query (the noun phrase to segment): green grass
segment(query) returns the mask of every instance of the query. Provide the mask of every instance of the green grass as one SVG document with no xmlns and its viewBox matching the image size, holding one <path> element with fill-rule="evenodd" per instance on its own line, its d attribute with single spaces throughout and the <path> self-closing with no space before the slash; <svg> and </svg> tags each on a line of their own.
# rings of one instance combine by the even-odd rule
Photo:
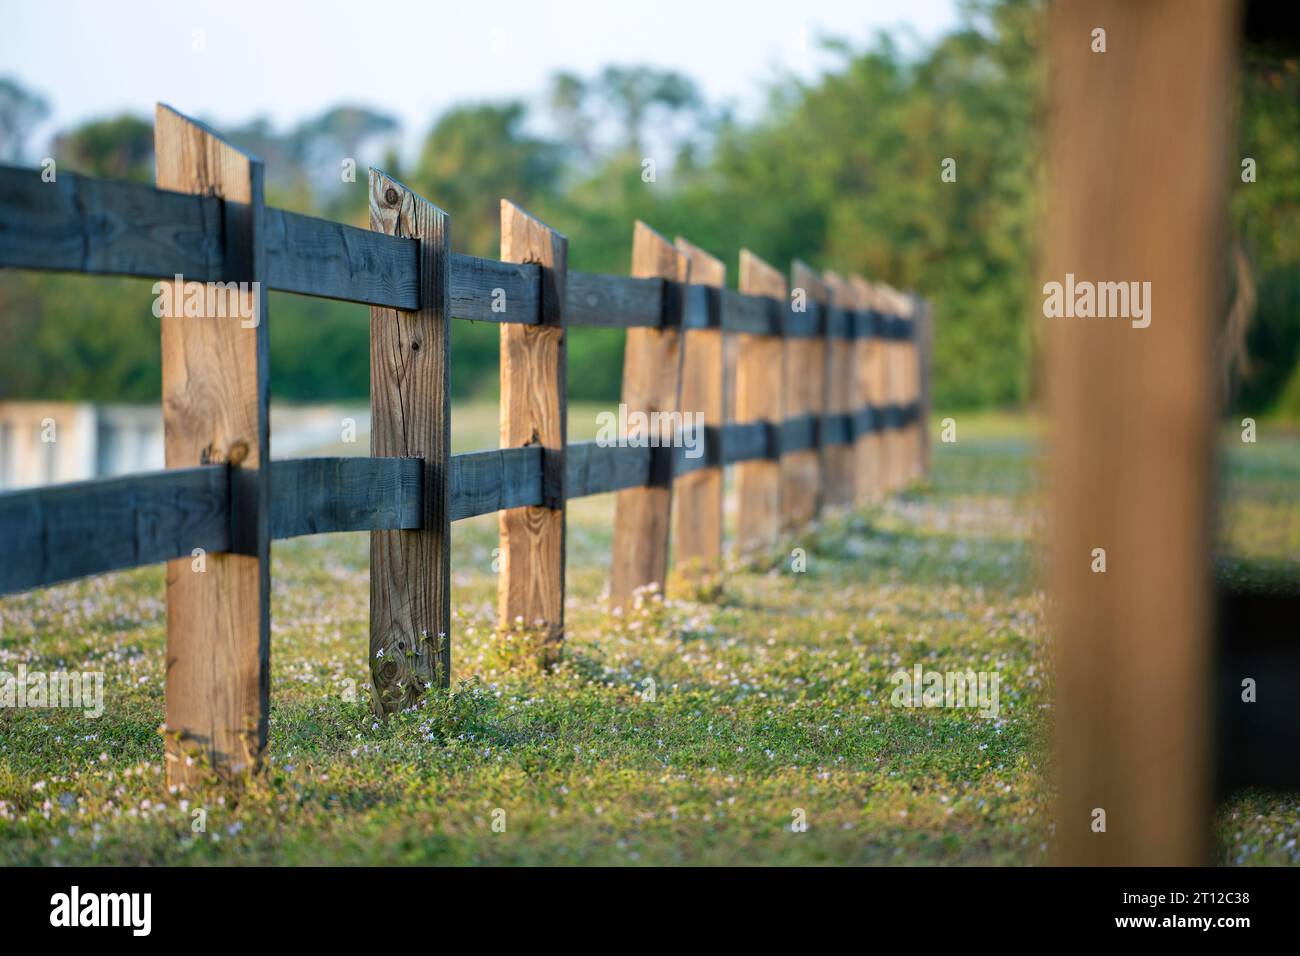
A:
<svg viewBox="0 0 1300 956">
<path fill-rule="evenodd" d="M 381 724 L 366 707 L 367 537 L 360 535 L 300 539 L 274 546 L 271 760 L 265 775 L 240 794 L 218 788 L 171 794 L 162 767 L 164 605 L 161 568 L 118 574 L 0 600 L 0 666 L 106 671 L 106 713 L 94 720 L 70 710 L 0 710 L 0 865 L 64 863 L 233 864 L 264 863 L 735 863 L 1042 863 L 1050 854 L 1048 646 L 1030 542 L 1035 529 L 1035 427 L 1016 418 L 987 416 L 959 423 L 958 444 L 937 447 L 933 480 L 876 508 L 827 519 L 787 543 L 807 553 L 807 572 L 791 572 L 790 549 L 729 572 L 722 600 L 710 604 L 650 596 L 626 616 L 604 611 L 613 500 L 607 496 L 576 501 L 570 513 L 568 640 L 563 666 L 547 675 L 531 667 L 517 636 L 494 635 L 493 518 L 474 519 L 454 526 L 454 692 Z M 1300 530 L 1288 517 L 1300 473 L 1300 439 L 1264 434 L 1259 445 L 1231 451 L 1224 537 L 1234 554 L 1275 558 Z M 1223 862 L 1296 863 L 1297 799 L 1244 793 L 1222 809 L 1218 827 Z M 988 720 L 969 710 L 894 708 L 889 674 L 918 662 L 933 670 L 999 671 L 1000 715 Z M 471 408 L 460 421 L 460 447 L 490 445 L 492 414 Z M 796 810 L 807 818 L 807 832 L 791 831 Z M 492 829 L 496 810 L 504 811 L 505 832 Z"/>
</svg>

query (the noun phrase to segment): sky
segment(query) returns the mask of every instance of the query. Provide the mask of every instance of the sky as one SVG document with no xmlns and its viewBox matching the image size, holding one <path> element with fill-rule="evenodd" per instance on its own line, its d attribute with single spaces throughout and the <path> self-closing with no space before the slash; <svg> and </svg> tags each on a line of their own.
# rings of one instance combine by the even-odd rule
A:
<svg viewBox="0 0 1300 956">
<path fill-rule="evenodd" d="M 318 2 L 275 0 L 0 0 L 0 76 L 11 76 L 49 101 L 52 116 L 33 136 L 28 149 L 43 148 L 53 132 L 89 118 L 131 112 L 148 118 L 158 100 L 221 127 L 265 114 L 279 130 L 340 103 L 371 106 L 401 119 L 408 149 L 447 107 L 464 101 L 540 97 L 552 72 L 562 69 L 588 76 L 609 63 L 650 65 L 678 70 L 695 79 L 710 103 L 733 103 L 742 117 L 760 105 L 766 85 L 784 70 L 811 80 L 830 62 L 816 42 L 825 33 L 865 44 L 878 29 L 893 31 L 905 45 L 932 40 L 957 24 L 956 0 L 537 0 Z"/>
</svg>

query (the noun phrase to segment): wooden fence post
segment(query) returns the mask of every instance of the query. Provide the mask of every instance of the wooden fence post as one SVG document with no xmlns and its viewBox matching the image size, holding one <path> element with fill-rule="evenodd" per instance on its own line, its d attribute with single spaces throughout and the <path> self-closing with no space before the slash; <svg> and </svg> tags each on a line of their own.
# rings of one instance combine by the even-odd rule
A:
<svg viewBox="0 0 1300 956">
<path fill-rule="evenodd" d="M 932 370 L 934 335 L 932 302 L 914 295 L 914 311 L 917 323 L 917 351 L 920 411 L 918 423 L 919 459 L 918 465 L 920 476 L 927 476 L 931 473 L 932 457 L 931 415 L 932 411 Z"/>
<path fill-rule="evenodd" d="M 1223 245 L 1234 100 L 1236 4 L 1209 0 L 1139 3 L 1099 1 L 1049 6 L 1047 46 L 1052 102 L 1048 140 L 1048 240 L 1040 321 L 1047 325 L 1046 370 L 1055 434 L 1050 445 L 1052 622 L 1056 655 L 1057 860 L 1068 865 L 1201 866 L 1209 861 L 1211 840 L 1214 451 L 1218 396 L 1212 369 L 1226 258 Z M 1077 276 L 1081 283 L 1114 283 L 1133 293 L 1126 316 L 1107 318 L 1074 318 L 1070 291 L 1056 317 L 1044 317 Z M 1103 24 L 1110 36 L 1108 53 L 1093 54 L 1089 37 Z"/>
<path fill-rule="evenodd" d="M 859 401 L 855 396 L 854 343 L 839 330 L 833 338 L 828 327 L 826 373 L 826 411 L 833 414 L 845 414 L 854 412 Z M 854 478 L 855 450 L 853 444 L 837 444 L 824 447 L 824 482 L 825 504 L 844 508 L 853 504 L 855 493 Z M 829 292 L 830 305 L 837 310 L 853 308 L 854 299 L 848 284 L 837 273 L 827 270 L 822 277 Z"/>
<path fill-rule="evenodd" d="M 419 240 L 419 311 L 402 311 L 372 306 L 370 345 L 371 413 L 371 456 L 407 457 L 424 459 L 421 530 L 372 532 L 370 559 L 370 628 L 369 647 L 373 710 L 379 715 L 395 712 L 415 704 L 428 686 L 447 687 L 450 680 L 450 527 L 449 490 L 450 428 L 450 322 L 449 297 L 450 223 L 447 214 L 373 167 L 369 175 L 370 229 L 388 235 Z"/>
<path fill-rule="evenodd" d="M 882 283 L 877 290 L 882 293 L 884 303 L 892 325 L 891 333 L 885 342 L 885 400 L 892 410 L 900 408 L 905 401 L 907 385 L 906 380 L 906 344 L 896 337 L 900 322 L 904 320 L 898 295 L 892 287 Z M 893 419 L 886 433 L 887 454 L 886 489 L 892 493 L 902 487 L 906 470 L 906 445 L 903 428 Z"/>
<path fill-rule="evenodd" d="M 894 296 L 904 338 L 897 342 L 896 358 L 899 368 L 900 387 L 897 401 L 901 408 L 908 409 L 919 396 L 919 366 L 916 349 L 917 340 L 912 298 L 895 290 Z M 915 423 L 908 422 L 901 425 L 899 439 L 901 448 L 898 474 L 896 478 L 898 486 L 902 488 L 918 476 L 920 444 Z"/>
<path fill-rule="evenodd" d="M 501 259 L 505 262 L 541 265 L 541 325 L 502 323 L 500 333 L 500 444 L 504 448 L 540 445 L 543 450 L 543 505 L 502 510 L 499 515 L 501 559 L 498 592 L 500 626 L 502 631 L 519 626 L 536 633 L 542 662 L 548 666 L 557 660 L 563 640 L 565 573 L 565 446 L 567 438 L 565 285 L 567 270 L 567 239 L 507 200 L 501 200 Z"/>
<path fill-rule="evenodd" d="M 855 370 L 860 399 L 876 411 L 873 421 L 873 429 L 859 446 L 858 478 L 859 500 L 878 500 L 887 489 L 889 447 L 879 411 L 887 401 L 888 387 L 885 344 L 880 334 L 880 320 L 883 313 L 881 296 L 873 285 L 856 275 L 851 280 L 858 309 L 869 310 L 872 316 L 871 335 L 855 338 L 856 359 Z"/>
<path fill-rule="evenodd" d="M 783 385 L 785 374 L 785 350 L 782 336 L 738 334 L 736 373 L 736 419 L 738 423 L 767 422 L 779 429 L 784 416 Z M 769 546 L 776 541 L 780 528 L 780 465 L 778 460 L 765 459 L 742 462 L 736 465 L 737 547 L 742 555 Z M 787 283 L 782 274 L 746 249 L 740 252 L 738 290 L 744 294 L 770 296 L 784 304 Z"/>
<path fill-rule="evenodd" d="M 615 607 L 626 607 L 636 589 L 656 585 L 662 590 L 667 576 L 673 485 L 670 466 L 666 474 L 656 476 L 663 483 L 619 491 L 616 500 L 611 577 L 611 604 Z M 637 328 L 627 330 L 622 383 L 622 401 L 627 407 L 629 416 L 640 413 L 649 418 L 656 413 L 679 411 L 682 367 L 682 333 L 680 327 Z M 688 282 L 691 258 L 644 223 L 635 222 L 631 274 L 637 278 L 666 278 L 682 283 Z M 674 435 L 667 425 L 653 433 L 648 424 L 643 436 L 663 448 L 661 461 L 671 464 Z"/>
<path fill-rule="evenodd" d="M 825 409 L 826 338 L 822 335 L 812 337 L 788 337 L 785 342 L 785 372 L 784 377 L 785 417 L 821 416 Z M 796 531 L 815 517 L 819 510 L 822 486 L 821 447 L 814 447 L 781 455 L 781 487 L 780 496 L 783 530 Z M 827 288 L 814 270 L 802 261 L 794 260 L 791 271 L 792 296 L 802 291 L 807 310 L 814 311 L 825 305 L 829 297 Z"/>
<path fill-rule="evenodd" d="M 182 288 L 175 284 L 169 297 L 174 314 L 161 319 L 162 387 L 166 466 L 170 469 L 218 463 L 229 464 L 232 514 L 231 552 L 169 561 L 166 582 L 167 626 L 165 727 L 167 779 L 172 786 L 198 783 L 208 763 L 222 778 L 234 780 L 257 769 L 266 744 L 270 677 L 269 600 L 269 516 L 268 349 L 263 221 L 263 166 L 201 125 L 159 103 L 155 114 L 156 185 L 173 191 L 220 197 L 228 201 L 223 221 L 228 280 L 254 284 L 240 289 L 238 313 L 184 317 Z"/>
<path fill-rule="evenodd" d="M 701 468 L 674 479 L 673 563 L 679 576 L 696 587 L 712 585 L 722 565 L 724 466 L 720 463 L 716 466 Z M 703 413 L 706 428 L 720 431 L 724 424 L 724 396 L 728 390 L 724 354 L 724 339 L 728 337 L 721 328 L 684 330 L 680 408 L 684 414 Z M 690 283 L 722 289 L 725 285 L 725 264 L 682 238 L 677 236 L 675 246 L 689 258 Z"/>
</svg>

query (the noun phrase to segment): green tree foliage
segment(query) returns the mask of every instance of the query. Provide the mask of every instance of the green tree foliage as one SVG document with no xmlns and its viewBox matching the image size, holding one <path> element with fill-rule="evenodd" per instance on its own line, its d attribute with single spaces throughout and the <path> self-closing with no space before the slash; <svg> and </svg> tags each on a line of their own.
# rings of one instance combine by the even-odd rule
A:
<svg viewBox="0 0 1300 956">
<path fill-rule="evenodd" d="M 1234 272 L 1237 288 L 1252 287 L 1256 305 L 1245 340 L 1245 350 L 1234 363 L 1234 406 L 1246 412 L 1273 408 L 1290 419 L 1300 419 L 1300 58 L 1276 56 L 1268 50 L 1246 50 L 1239 94 L 1239 148 L 1231 156 L 1229 166 L 1234 182 L 1231 209 L 1241 264 Z M 1243 160 L 1254 159 L 1254 182 L 1243 182 Z"/>
<path fill-rule="evenodd" d="M 384 168 L 451 213 L 454 249 L 490 258 L 499 254 L 499 199 L 516 200 L 569 237 L 571 268 L 624 275 L 628 271 L 633 220 L 642 219 L 670 238 L 681 234 L 732 265 L 746 247 L 784 271 L 792 258 L 922 292 L 935 303 L 935 401 L 943 408 L 1022 404 L 1033 397 L 1040 296 L 1035 261 L 1039 212 L 1042 0 L 966 0 L 958 28 L 930 44 L 905 50 L 884 34 L 865 43 L 829 38 L 830 66 L 813 82 L 775 75 L 761 115 L 744 123 L 706 105 L 689 77 L 649 66 L 611 66 L 590 76 L 556 74 L 535 117 L 521 101 L 456 106 L 435 121 L 412 168 L 397 168 L 394 120 L 359 106 L 338 106 L 281 134 L 262 119 L 229 131 L 232 139 L 266 161 L 268 202 L 362 225 L 367 222 L 364 154 L 385 146 Z M 1235 324 L 1237 405 L 1258 411 L 1274 406 L 1300 418 L 1300 78 L 1297 61 L 1246 50 L 1240 92 L 1239 143 L 1232 151 L 1234 241 L 1224 272 L 1258 305 Z M 157 343 L 147 284 L 12 273 L 0 279 L 0 395 L 153 400 L 157 394 Z M 364 399 L 368 392 L 368 310 L 358 306 L 276 294 L 270 303 L 273 393 L 281 399 Z M 56 139 L 56 155 L 77 172 L 150 181 L 151 125 L 127 117 L 85 124 Z M 620 389 L 623 334 L 613 330 L 574 329 L 569 336 L 570 393 L 577 399 L 612 399 Z M 499 332 L 495 324 L 454 323 L 452 389 L 458 395 L 496 392 Z M 44 107 L 35 95 L 0 81 L 0 135 L 29 128 Z M 1242 157 L 1256 160 L 1256 182 L 1236 183 Z M 340 182 L 340 161 L 358 158 L 357 183 Z M 945 160 L 952 160 L 956 181 L 944 181 Z"/>
<path fill-rule="evenodd" d="M 153 124 L 134 116 L 124 114 L 111 119 L 88 122 L 55 138 L 53 145 L 54 156 L 60 167 L 101 178 L 152 184 L 154 177 L 153 146 L 154 135 Z"/>
</svg>

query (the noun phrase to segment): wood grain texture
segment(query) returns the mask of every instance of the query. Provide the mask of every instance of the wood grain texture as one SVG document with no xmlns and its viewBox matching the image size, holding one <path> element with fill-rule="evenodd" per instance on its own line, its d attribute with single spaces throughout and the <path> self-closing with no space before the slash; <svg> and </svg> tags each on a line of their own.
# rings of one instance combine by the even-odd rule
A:
<svg viewBox="0 0 1300 956">
<path fill-rule="evenodd" d="M 627 606 L 637 589 L 655 586 L 662 591 L 667 578 L 673 485 L 670 481 L 658 486 L 627 489 L 618 493 L 616 500 L 611 574 L 610 603 L 614 608 Z M 626 337 L 621 399 L 630 415 L 641 413 L 649 418 L 657 413 L 680 411 L 683 332 L 678 328 L 629 328 Z M 631 274 L 637 278 L 666 278 L 685 283 L 689 280 L 690 258 L 644 223 L 637 220 L 634 227 Z M 638 437 L 669 447 L 675 439 L 670 431 L 664 430 L 653 436 L 648 431 Z"/>
<path fill-rule="evenodd" d="M 181 558 L 189 561 L 196 547 L 212 554 L 227 550 L 230 544 L 229 471 L 224 466 L 208 465 L 0 493 L 0 594 L 45 586 L 85 576 Z"/>
<path fill-rule="evenodd" d="M 888 465 L 886 458 L 888 448 L 882 431 L 875 430 L 860 436 L 855 446 L 856 464 L 855 471 L 856 499 L 860 504 L 878 500 L 885 493 Z M 854 341 L 856 395 L 865 406 L 882 406 L 886 403 L 887 388 L 884 343 L 878 336 L 858 337 Z M 879 308 L 879 299 L 873 286 L 860 276 L 852 276 L 849 281 L 857 309 L 874 310 Z"/>
<path fill-rule="evenodd" d="M 419 309 L 419 249 L 416 241 L 282 210 L 268 209 L 265 216 L 268 280 L 272 288 L 296 293 L 408 310 Z"/>
<path fill-rule="evenodd" d="M 738 423 L 765 422 L 776 425 L 784 419 L 784 347 L 780 337 L 740 333 L 736 369 L 736 419 Z M 737 508 L 737 549 L 743 555 L 771 545 L 776 541 L 780 526 L 780 466 L 778 461 L 756 460 L 737 464 L 735 473 Z M 787 292 L 785 276 L 747 250 L 741 250 L 739 265 L 739 292 L 753 296 L 768 296 L 783 301 Z"/>
<path fill-rule="evenodd" d="M 240 301 L 251 318 L 167 315 L 161 319 L 163 405 L 166 465 L 169 469 L 221 463 L 231 466 L 231 553 L 209 554 L 200 573 L 186 557 L 167 564 L 166 764 L 169 784 L 184 785 L 198 781 L 206 763 L 222 778 L 236 779 L 258 768 L 266 744 L 270 677 L 269 582 L 270 510 L 268 407 L 268 347 L 265 294 Z M 243 205 L 225 209 L 223 245 L 229 278 L 246 282 L 265 282 L 265 260 L 262 238 L 263 169 L 260 163 L 226 143 L 204 127 L 160 104 L 156 111 L 155 146 L 158 186 L 171 190 L 220 197 Z M 175 289 L 170 303 L 178 305 L 183 297 Z"/>
<path fill-rule="evenodd" d="M 565 574 L 565 451 L 567 423 L 566 311 L 567 239 L 512 203 L 501 200 L 501 259 L 506 262 L 535 264 L 541 267 L 540 325 L 502 325 L 500 339 L 501 422 L 500 439 L 502 448 L 541 446 L 543 457 L 543 505 L 509 509 L 500 513 L 501 568 L 498 585 L 498 606 L 501 629 L 522 627 L 539 632 L 544 664 L 557 660 L 563 639 Z"/>
<path fill-rule="evenodd" d="M 462 319 L 505 323 L 538 324 L 541 319 L 541 270 L 535 265 L 517 264 L 453 253 L 451 257 L 450 298 L 451 315 Z"/>
<path fill-rule="evenodd" d="M 473 516 L 529 506 L 539 506 L 543 503 L 542 484 L 542 450 L 538 445 L 519 448 L 497 449 L 451 456 L 451 520 L 456 521 Z"/>
<path fill-rule="evenodd" d="M 160 190 L 135 184 L 100 181 L 60 170 L 55 182 L 42 181 L 40 171 L 0 165 L 0 266 L 159 278 L 180 273 L 195 281 L 217 281 L 225 277 L 224 240 L 221 230 L 221 200 L 215 197 Z"/>
<path fill-rule="evenodd" d="M 1178 866 L 1207 864 L 1211 854 L 1211 683 L 1214 436 L 1219 408 L 1212 371 L 1216 320 L 1223 303 L 1225 193 L 1232 176 L 1224 144 L 1237 142 L 1231 125 L 1237 5 L 1217 0 L 1099 0 L 1090 4 L 1057 4 L 1049 7 L 1047 63 L 1051 64 L 1046 197 L 1047 247 L 1042 281 L 1150 281 L 1150 327 L 1135 328 L 1125 319 L 1046 318 L 1045 374 L 1055 430 L 1049 466 L 1052 532 L 1049 557 L 1056 678 L 1057 851 L 1059 863 L 1078 865 Z M 1109 34 L 1107 53 L 1090 52 L 1090 31 L 1103 23 Z M 1091 550 L 1106 548 L 1107 572 L 1091 572 Z M 1093 809 L 1106 811 L 1106 833 L 1092 832 Z"/>
<path fill-rule="evenodd" d="M 707 583 L 720 570 L 722 557 L 724 473 L 720 463 L 676 477 L 674 484 L 673 550 L 675 571 L 695 586 Z M 720 328 L 694 328 L 684 331 L 680 404 L 684 412 L 703 412 L 706 428 L 721 428 L 724 423 L 724 398 L 727 388 L 724 360 L 724 331 Z M 676 237 L 676 248 L 688 257 L 690 282 L 720 289 L 725 288 L 725 264 L 681 237 Z"/>
<path fill-rule="evenodd" d="M 784 413 L 786 418 L 821 415 L 825 411 L 826 391 L 826 340 L 821 337 L 787 337 L 785 342 Z M 789 531 L 799 530 L 817 515 L 820 508 L 822 457 L 820 448 L 783 453 L 780 464 L 781 478 L 780 500 L 782 529 Z M 818 274 L 804 262 L 795 259 L 791 271 L 791 290 L 803 290 L 806 308 L 801 317 L 806 318 L 829 299 L 828 290 Z"/>
<path fill-rule="evenodd" d="M 423 461 L 413 458 L 323 457 L 272 461 L 271 466 L 272 498 L 271 536 L 276 540 L 323 533 L 420 528 L 423 518 Z"/>
<path fill-rule="evenodd" d="M 855 410 L 859 403 L 854 394 L 855 377 L 854 362 L 855 347 L 851 339 L 839 335 L 828 338 L 826 348 L 826 408 L 828 413 L 845 414 Z M 824 489 L 824 503 L 830 507 L 847 507 L 853 504 L 855 496 L 854 449 L 849 444 L 832 443 L 823 447 Z M 853 308 L 854 302 L 849 286 L 841 276 L 829 270 L 823 274 L 823 280 L 828 292 L 829 302 L 837 309 Z"/>
<path fill-rule="evenodd" d="M 369 659 L 372 686 L 371 707 L 378 714 L 389 714 L 416 704 L 429 686 L 446 687 L 451 679 L 450 577 L 450 308 L 449 303 L 450 225 L 448 215 L 378 169 L 369 170 L 370 227 L 376 233 L 418 241 L 421 309 L 412 311 L 372 307 L 370 335 L 371 403 L 371 456 L 423 459 L 422 515 L 419 530 L 377 531 L 371 534 Z"/>
</svg>

